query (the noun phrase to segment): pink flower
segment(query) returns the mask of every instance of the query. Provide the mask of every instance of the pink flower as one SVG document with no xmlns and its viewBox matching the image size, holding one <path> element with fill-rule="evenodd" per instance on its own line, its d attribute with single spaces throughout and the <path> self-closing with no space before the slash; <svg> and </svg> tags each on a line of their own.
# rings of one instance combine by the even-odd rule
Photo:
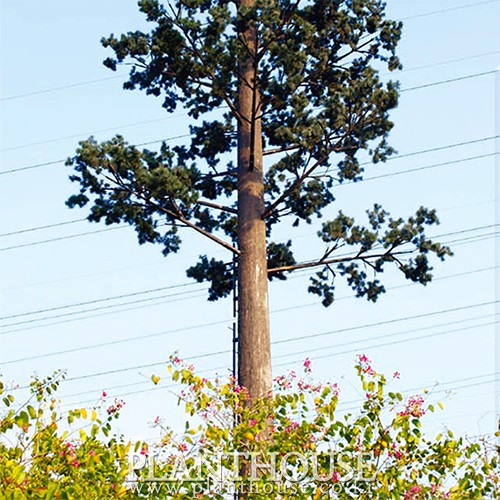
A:
<svg viewBox="0 0 500 500">
<path fill-rule="evenodd" d="M 405 494 L 404 498 L 407 500 L 417 500 L 419 497 L 422 490 L 421 486 L 415 485 L 410 488 Z"/>
<path fill-rule="evenodd" d="M 89 453 L 89 455 L 94 456 L 95 454 L 96 453 L 92 450 L 90 450 Z"/>
<path fill-rule="evenodd" d="M 339 395 L 340 390 L 337 383 L 331 383 L 330 386 L 335 397 L 338 397 Z"/>
<path fill-rule="evenodd" d="M 101 398 L 105 398 L 107 396 L 107 392 L 103 390 L 101 396 Z"/>
<path fill-rule="evenodd" d="M 125 402 L 125 401 L 117 399 L 115 399 L 114 402 L 114 404 L 109 406 L 106 411 L 110 416 L 115 414 L 124 406 Z"/>
<path fill-rule="evenodd" d="M 256 425 L 257 424 L 257 420 L 255 419 L 251 419 L 249 422 L 249 426 L 252 427 Z"/>
<path fill-rule="evenodd" d="M 405 410 L 398 413 L 399 416 L 412 416 L 417 418 L 422 416 L 425 414 L 425 410 L 423 407 L 424 402 L 424 398 L 420 395 L 416 395 L 409 398 L 406 405 Z"/>
<path fill-rule="evenodd" d="M 362 373 L 366 373 L 369 375 L 375 375 L 375 372 L 371 366 L 371 360 L 364 354 L 358 355 L 360 354 L 357 355 L 358 359 L 359 369 L 360 369 Z"/>
<path fill-rule="evenodd" d="M 277 384 L 280 388 L 286 389 L 290 389 L 292 388 L 292 384 L 289 378 L 284 375 L 279 375 L 281 376 L 278 376 L 273 379 Z"/>
<path fill-rule="evenodd" d="M 154 420 L 154 424 L 156 425 L 160 424 L 161 420 L 159 416 L 157 416 Z"/>
<path fill-rule="evenodd" d="M 307 373 L 311 373 L 312 372 L 311 365 L 311 360 L 308 358 L 307 357 L 304 361 L 303 365 L 305 370 Z"/>
<path fill-rule="evenodd" d="M 403 455 L 401 451 L 397 449 L 397 447 L 395 443 L 393 443 L 392 446 L 392 450 L 389 450 L 389 456 L 394 456 L 395 458 L 399 460 L 400 459 L 404 456 Z"/>
<path fill-rule="evenodd" d="M 288 433 L 293 430 L 299 428 L 299 424 L 296 422 L 292 421 L 285 429 L 285 432 Z"/>
<path fill-rule="evenodd" d="M 149 453 L 149 452 L 148 448 L 146 444 L 143 444 L 141 448 L 140 453 L 142 455 L 146 455 L 146 457 Z"/>
<path fill-rule="evenodd" d="M 393 374 L 393 378 L 399 379 L 400 377 L 400 373 L 399 371 L 395 371 Z"/>
<path fill-rule="evenodd" d="M 301 390 L 307 390 L 311 388 L 311 384 L 306 382 L 303 379 L 299 379 L 297 382 L 297 387 Z"/>
<path fill-rule="evenodd" d="M 337 471 L 334 471 L 332 477 L 332 482 L 338 482 L 340 480 L 340 476 Z"/>
</svg>

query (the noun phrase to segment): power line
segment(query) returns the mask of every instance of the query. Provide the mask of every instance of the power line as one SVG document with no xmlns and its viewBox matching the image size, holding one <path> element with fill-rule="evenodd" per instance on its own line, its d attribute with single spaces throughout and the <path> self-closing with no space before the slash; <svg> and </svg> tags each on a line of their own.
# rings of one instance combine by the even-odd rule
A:
<svg viewBox="0 0 500 500">
<path fill-rule="evenodd" d="M 459 332 L 467 331 L 473 329 L 496 325 L 498 321 L 491 321 L 485 323 L 447 330 L 441 332 L 426 334 L 404 339 L 400 339 L 387 342 L 363 346 L 363 350 L 367 351 L 373 349 L 406 343 L 429 338 L 433 338 Z M 338 352 L 326 354 L 318 356 L 308 356 L 313 360 L 323 359 L 342 355 L 357 352 L 359 348 L 355 348 Z M 324 351 L 331 346 L 321 348 L 303 351 L 295 353 L 291 353 L 279 356 L 280 357 L 286 357 L 301 354 L 308 354 L 311 352 L 320 350 Z M 416 331 L 421 331 L 421 329 L 414 329 L 402 332 L 398 332 L 391 334 L 379 336 L 378 338 L 387 338 Z M 338 344 L 330 347 L 341 347 L 350 345 L 353 343 L 361 343 L 371 341 L 365 338 L 359 340 L 342 344 Z M 274 366 L 284 366 L 288 364 L 295 364 L 304 360 L 296 360 L 276 365 Z M 499 316 L 496 314 L 477 317 L 479 318 L 483 318 L 491 316 Z M 463 320 L 452 323 L 460 323 L 467 320 Z"/>
<path fill-rule="evenodd" d="M 53 92 L 102 82 L 112 80 L 129 77 L 125 74 L 120 74 L 107 77 L 79 82 L 72 83 L 46 89 L 42 89 L 0 98 L 0 102 L 9 101 L 36 95 L 49 93 Z M 499 0 L 484 0 L 486 1 L 473 3 L 435 11 L 426 12 L 398 19 L 401 21 L 405 21 L 456 11 L 489 4 L 497 3 Z M 466 60 L 475 57 L 480 57 L 483 55 L 490 55 L 490 53 L 486 53 L 459 59 L 462 60 Z M 451 61 L 455 62 L 456 60 Z"/>
<path fill-rule="evenodd" d="M 447 309 L 418 314 L 419 315 L 408 316 L 350 327 L 335 330 L 274 341 L 270 344 L 274 345 L 331 335 L 338 333 L 343 333 L 368 328 L 429 317 L 477 308 L 492 305 L 499 301 L 485 301 L 485 302 Z M 66 381 L 74 381 L 84 379 L 92 378 L 140 369 L 149 368 L 162 365 L 167 361 L 163 361 L 110 370 L 67 378 Z M 176 331 L 183 331 L 195 328 L 205 328 L 208 326 L 213 326 L 228 323 L 232 320 L 223 320 L 207 324 L 188 327 Z M 173 333 L 173 331 L 165 331 L 145 336 L 136 337 L 135 339 L 123 339 L 126 341 L 136 340 L 164 335 Z M 200 357 L 208 357 L 216 354 L 206 353 Z M 15 362 L 13 361 L 0 363 L 5 364 Z M 292 307 L 283 309 L 286 310 L 295 309 Z"/>
<path fill-rule="evenodd" d="M 184 297 L 167 300 L 156 301 L 160 299 L 174 297 L 187 294 L 170 295 L 139 300 L 128 303 L 122 303 L 106 307 L 102 307 L 61 315 L 52 316 L 19 323 L 22 324 L 44 321 L 64 316 L 72 316 L 80 314 L 87 314 L 86 316 L 74 318 L 68 318 L 58 321 L 54 321 L 49 323 L 37 324 L 30 326 L 25 326 L 11 330 L 0 332 L 0 336 L 21 332 L 63 324 L 71 322 L 85 320 L 108 315 L 156 306 L 204 296 L 204 292 L 196 290 L 188 293 L 193 294 L 188 297 Z M 314 302 L 306 304 L 277 310 L 272 313 L 287 311 L 304 307 L 310 307 L 318 304 Z M 89 315 L 88 313 L 94 310 L 101 310 L 104 309 L 115 309 L 113 310 Z M 130 304 L 146 303 L 147 304 L 137 305 L 123 309 L 116 308 Z M 336 301 L 351 298 L 351 296 L 344 296 L 336 299 Z M 412 286 L 415 284 L 411 283 L 392 288 L 398 288 L 406 286 Z M 99 345 L 94 346 L 99 348 Z M 7 325 L 3 325 L 5 328 Z"/>
<path fill-rule="evenodd" d="M 165 390 L 177 387 L 180 385 L 172 383 L 165 386 L 157 386 L 132 392 L 122 393 L 113 397 L 124 397 L 160 390 Z M 496 380 L 486 380 L 488 381 L 476 382 L 467 385 L 447 387 L 437 390 L 435 389 L 431 392 L 434 394 L 482 385 L 493 383 Z M 442 386 L 447 386 L 461 382 L 465 382 L 497 375 L 498 371 L 493 373 L 463 378 L 452 380 L 438 385 Z M 349 405 L 358 404 L 364 400 L 362 399 L 357 399 L 339 403 L 338 409 L 349 410 L 353 408 Z M 403 391 L 404 394 L 421 391 L 428 388 L 428 386 L 421 386 Z M 98 390 L 89 390 L 77 394 L 73 394 L 65 397 L 75 397 L 79 395 L 89 394 L 94 392 L 98 392 Z M 149 383 L 145 381 L 128 384 L 124 384 L 120 386 L 116 386 L 113 388 L 127 387 L 138 385 L 141 383 Z M 77 406 L 95 402 L 95 398 L 90 400 L 80 401 L 72 405 Z M 197 373 L 205 373 L 226 368 L 227 367 L 218 367 L 208 370 L 202 370 Z M 114 389 L 109 387 L 109 390 Z"/>
<path fill-rule="evenodd" d="M 205 288 L 172 294 L 162 295 L 148 298 L 136 299 L 132 301 L 119 303 L 120 304 L 109 304 L 91 308 L 81 311 L 74 311 L 38 318 L 34 318 L 1 325 L 1 328 L 5 328 L 15 326 L 28 324 L 59 318 L 67 317 L 84 314 L 91 312 L 99 311 L 104 309 L 108 310 L 114 308 L 137 304 L 147 302 L 168 298 L 190 295 L 208 289 L 206 286 Z M 115 311 L 119 313 L 123 311 Z"/>
<path fill-rule="evenodd" d="M 412 152 L 398 155 L 388 158 L 387 161 L 429 153 L 435 152 L 462 146 L 484 142 L 498 138 L 499 135 L 455 143 Z M 75 234 L 58 238 L 53 238 L 41 241 L 1 248 L 0 251 L 5 251 L 40 244 L 48 243 L 62 239 L 68 239 L 106 231 L 118 228 L 111 228 Z M 8 233 L 0 234 L 1 237 L 11 236 L 50 228 L 82 222 L 88 220 L 85 218 L 69 221 L 65 221 L 42 226 L 38 226 L 14 231 Z M 362 180 L 375 179 L 405 173 L 448 165 L 450 163 L 446 162 L 441 164 L 426 166 L 399 172 L 381 175 L 372 177 L 368 177 Z M 467 158 L 460 161 L 470 161 L 474 159 L 484 158 L 484 154 L 479 156 Z M 363 165 L 371 164 L 370 162 L 360 164 Z M 347 182 L 343 184 L 350 184 L 353 182 Z M 129 227 L 127 226 L 119 226 L 122 227 Z"/>
<path fill-rule="evenodd" d="M 403 158 L 404 158 L 450 149 L 484 142 L 497 139 L 500 136 L 497 135 L 455 143 L 407 153 L 396 155 L 388 158 L 385 162 Z M 10 236 L 45 229 L 86 221 L 86 218 L 69 221 L 65 221 L 42 226 L 37 226 L 25 229 L 14 231 L 8 233 L 0 234 L 0 237 Z M 142 143 L 137 146 L 141 146 L 153 143 L 162 142 L 160 141 L 152 141 L 149 143 Z M 372 162 L 365 162 L 360 165 L 368 165 Z"/>
<path fill-rule="evenodd" d="M 15 359 L 1 362 L 2 366 L 21 362 L 32 361 L 60 355 L 69 354 L 104 347 L 122 344 L 134 341 L 177 333 L 184 331 L 190 331 L 194 329 L 206 328 L 212 326 L 217 326 L 228 322 L 230 320 L 223 320 L 215 322 L 192 326 L 179 328 L 167 331 L 125 339 L 119 339 L 102 343 L 68 349 Z M 495 316 L 495 314 L 487 315 L 483 315 L 429 326 L 426 328 L 437 328 L 466 322 Z M 315 349 L 311 349 L 279 355 L 274 357 L 276 359 L 307 353 L 318 351 L 323 351 L 327 348 L 325 347 Z M 421 328 L 417 328 L 379 336 L 377 339 L 389 338 L 414 332 L 421 331 Z M 220 351 L 205 353 L 201 355 L 193 357 L 188 357 L 190 361 L 199 357 L 204 358 L 216 356 L 223 354 L 230 354 L 231 350 Z M 367 338 L 361 339 L 327 347 L 330 348 L 335 348 L 348 346 L 354 344 L 366 342 L 372 340 Z M 435 334 L 430 334 L 430 336 L 438 336 L 463 330 L 461 328 Z M 428 337 L 426 336 L 416 337 L 402 340 L 394 343 L 403 343 Z M 464 327 L 465 330 L 495 323 L 489 323 L 485 325 L 473 325 L 469 327 Z M 372 346 L 366 348 L 379 347 L 393 344 L 391 343 Z M 344 329 L 339 332 L 343 333 Z"/>
<path fill-rule="evenodd" d="M 402 21 L 406 21 L 415 19 L 425 17 L 461 10 L 471 8 L 475 8 L 479 6 L 496 3 L 500 0 L 484 0 L 486 1 L 472 3 L 454 7 L 418 14 L 399 19 Z"/>
<path fill-rule="evenodd" d="M 36 142 L 2 148 L 1 147 L 0 152 L 18 150 L 33 146 L 43 145 L 70 139 L 79 138 L 91 135 L 130 127 L 158 122 L 189 115 L 186 113 L 182 113 L 180 114 L 170 115 L 165 117 L 142 121 L 133 122 L 128 124 L 117 126 L 107 128 L 84 133 L 80 133 Z M 190 137 L 190 134 L 186 134 L 175 137 L 178 138 Z"/>
<path fill-rule="evenodd" d="M 206 295 L 202 291 L 198 290 L 187 292 L 180 294 L 176 294 L 137 300 L 129 303 L 117 304 L 113 306 L 106 306 L 73 313 L 69 313 L 64 315 L 59 315 L 43 318 L 44 321 L 64 316 L 72 316 L 78 314 L 86 314 L 94 310 L 101 310 L 110 308 L 117 308 L 121 306 L 130 305 L 147 302 L 147 304 L 137 305 L 123 309 L 119 309 L 87 315 L 83 317 L 71 318 L 67 318 L 62 320 L 49 323 L 33 325 L 6 331 L 0 332 L 0 336 L 6 335 L 19 332 L 51 326 L 69 323 L 70 322 L 85 320 L 102 316 L 124 312 L 156 306 L 200 297 Z M 159 302 L 151 303 L 152 302 L 161 299 L 182 296 L 182 297 L 169 300 L 160 300 Z M 206 290 L 208 288 L 203 288 L 202 290 Z M 185 295 L 190 295 L 187 297 L 183 296 Z M 31 321 L 27 321 L 29 324 Z"/>
<path fill-rule="evenodd" d="M 50 224 L 41 226 L 37 226 L 29 228 L 14 231 L 6 233 L 0 234 L 0 237 L 5 237 L 41 230 L 48 229 L 61 226 L 73 224 L 85 221 L 87 221 L 86 217 L 85 218 L 77 219 L 68 221 L 64 221 Z"/>
<path fill-rule="evenodd" d="M 43 167 L 56 164 L 63 163 L 67 160 L 63 159 L 59 159 L 61 160 L 55 160 L 47 162 L 31 165 L 12 169 L 3 171 L 0 171 L 0 175 L 5 175 L 19 172 Z"/>
<path fill-rule="evenodd" d="M 198 283 L 190 282 L 183 283 L 152 289 L 111 296 L 99 299 L 95 299 L 68 304 L 30 311 L 12 314 L 0 317 L 0 321 L 55 311 L 60 310 L 77 307 L 126 298 L 139 295 L 148 294 L 169 289 L 179 288 L 189 286 L 195 285 Z M 478 226 L 451 232 L 432 235 L 431 238 L 440 238 L 448 236 L 454 236 L 460 234 L 464 234 L 498 227 L 500 224 L 489 224 L 491 225 Z M 490 236 L 496 234 L 495 232 L 484 235 L 478 235 L 471 238 L 477 238 L 483 236 Z M 462 240 L 454 240 L 458 242 Z"/>
<path fill-rule="evenodd" d="M 477 73 L 470 75 L 466 75 L 452 79 L 434 82 L 400 90 L 402 92 L 408 92 L 428 87 L 436 86 L 459 81 L 496 73 L 498 70 L 493 70 L 487 72 Z M 6 171 L 0 172 L 0 175 L 4 175 L 37 168 L 63 162 L 66 160 L 56 160 L 54 161 L 12 169 Z M 3 151 L 10 149 L 17 149 L 35 144 L 23 145 L 10 148 L 4 148 Z M 71 137 L 64 137 L 66 138 L 51 139 L 37 144 L 42 144 L 53 141 L 65 139 Z M 124 126 L 120 127 L 116 127 L 102 130 L 99 132 L 113 130 L 117 128 L 123 128 Z M 190 137 L 190 133 L 183 136 L 179 136 L 175 138 Z M 174 116 L 162 118 L 165 119 L 174 117 Z M 81 137 L 81 135 L 72 137 L 70 138 Z M 162 141 L 152 141 L 151 143 L 159 142 Z M 143 123 L 147 123 L 145 122 L 139 122 L 136 124 Z M 125 126 L 131 126 L 130 124 Z"/>
<path fill-rule="evenodd" d="M 484 137 L 482 138 L 455 143 L 431 148 L 402 154 L 395 155 L 387 158 L 386 162 L 398 159 L 404 158 L 435 152 L 441 151 L 458 147 L 480 143 L 496 139 L 500 137 L 498 134 L 494 136 Z M 371 162 L 367 162 L 362 164 L 363 165 L 373 164 Z"/>
<path fill-rule="evenodd" d="M 356 182 L 358 183 L 363 182 L 389 177 L 410 173 L 427 170 L 449 165 L 461 163 L 491 157 L 498 156 L 500 152 L 491 153 L 480 155 L 448 161 L 410 169 L 369 177 L 365 177 L 359 181 L 351 181 L 339 184 L 339 186 L 352 184 Z"/>
<path fill-rule="evenodd" d="M 491 51 L 458 58 L 449 59 L 444 61 L 440 61 L 423 65 L 408 68 L 404 68 L 398 73 L 405 73 L 412 72 L 435 67 L 440 66 L 462 62 L 488 56 L 497 55 L 500 51 L 496 50 L 495 51 Z M 385 74 L 393 75 L 392 71 Z"/>
<path fill-rule="evenodd" d="M 4 171 L 0 171 L 0 175 L 5 175 L 19 172 L 29 170 L 35 169 L 51 165 L 53 165 L 67 162 L 66 161 L 66 157 L 65 159 L 54 160 L 52 161 L 16 168 Z M 132 145 L 133 146 L 138 147 L 157 143 L 166 142 L 183 138 L 190 137 L 190 133 L 181 135 L 146 142 Z"/>
<path fill-rule="evenodd" d="M 157 288 L 123 294 L 85 301 L 48 308 L 25 312 L 0 317 L 0 321 L 43 313 L 78 307 L 88 305 L 116 300 L 124 298 L 129 298 L 134 296 L 155 293 L 155 292 L 178 288 L 182 288 L 188 286 L 196 285 L 198 283 L 192 282 L 186 282 Z"/>
<path fill-rule="evenodd" d="M 366 182 L 379 179 L 410 173 L 432 169 L 475 160 L 496 156 L 500 155 L 499 151 L 498 152 L 480 155 L 438 163 L 420 167 L 369 177 L 365 177 L 358 181 L 350 181 L 339 184 L 338 186 L 344 186 L 356 183 Z M 130 226 L 126 225 L 121 225 L 123 226 L 112 227 L 64 236 L 26 243 L 0 248 L 0 252 L 7 251 L 49 243 L 95 234 L 106 232 L 118 229 L 122 229 Z"/>
<path fill-rule="evenodd" d="M 403 321 L 407 321 L 427 317 L 472 309 L 479 307 L 490 306 L 500 302 L 500 300 L 494 300 L 470 305 L 436 311 L 428 313 L 424 313 L 416 315 L 387 320 L 350 327 L 313 334 L 283 339 L 275 341 L 272 344 L 280 344 L 294 342 L 301 340 L 316 338 L 349 331 L 354 331 L 366 328 L 391 324 Z"/>
<path fill-rule="evenodd" d="M 107 232 L 122 229 L 130 226 L 127 225 L 121 225 L 113 227 L 108 227 L 101 229 L 80 233 L 58 237 L 27 243 L 21 244 L 0 248 L 0 251 L 8 251 L 16 249 L 34 246 L 49 243 L 70 239 L 76 238 L 78 237 Z"/>
<path fill-rule="evenodd" d="M 13 95 L 5 97 L 0 98 L 0 102 L 9 101 L 32 96 L 49 93 L 72 88 L 93 84 L 97 83 L 126 77 L 128 75 L 115 75 L 113 76 L 79 82 L 69 84 L 51 88 L 32 91 L 26 93 Z"/>
<path fill-rule="evenodd" d="M 13 95 L 0 98 L 0 102 L 10 101 L 33 96 L 55 92 L 59 91 L 93 84 L 113 80 L 124 78 L 128 78 L 128 75 L 124 74 L 122 75 L 118 75 L 68 84 L 60 86 L 32 91 L 26 93 Z M 491 51 L 468 56 L 429 64 L 411 68 L 404 68 L 400 73 L 415 71 L 432 67 L 470 60 L 497 54 L 500 51 Z M 406 20 L 435 14 L 438 12 L 426 13 L 408 18 Z M 493 2 L 484 2 L 487 3 L 495 3 Z"/>
<path fill-rule="evenodd" d="M 187 327 L 181 327 L 174 329 L 147 335 L 139 336 L 127 339 L 119 339 L 98 344 L 84 346 L 76 348 L 67 349 L 38 355 L 15 359 L 0 364 L 5 365 L 28 361 L 66 354 L 85 351 L 100 347 L 107 347 L 143 339 L 158 337 L 182 332 L 222 325 L 231 321 L 229 320 L 219 320 L 217 321 L 196 325 L 192 325 Z M 226 351 L 222 351 L 195 356 L 195 358 L 200 357 L 211 357 L 216 355 L 231 352 L 228 350 Z"/>
<path fill-rule="evenodd" d="M 185 298 L 156 302 L 151 305 L 151 302 L 166 298 L 175 297 L 182 295 L 196 294 L 186 298 L 196 298 L 203 295 L 203 291 L 207 288 L 179 294 L 175 294 L 136 300 L 107 306 L 102 306 L 79 311 L 75 311 L 67 313 L 22 321 L 1 326 L 0 328 L 5 328 L 11 326 L 23 325 L 45 321 L 58 318 L 65 317 L 66 319 L 49 323 L 33 325 L 6 331 L 0 333 L 0 336 L 24 331 L 62 324 L 70 322 L 84 320 L 106 315 L 119 313 L 124 311 L 124 309 L 117 309 L 124 306 L 147 302 L 149 304 L 125 308 L 127 312 L 133 310 L 187 299 Z M 463 239 L 466 241 L 482 241 L 481 235 Z M 108 311 L 101 313 L 88 315 L 88 313 L 105 309 L 114 309 L 116 310 Z M 67 319 L 68 316 L 82 315 L 86 313 L 86 316 Z M 470 272 L 465 273 L 459 273 L 450 277 L 470 274 Z M 461 239 L 450 242 L 445 242 L 446 244 L 451 243 L 461 242 Z M 403 286 L 411 286 L 412 284 L 398 286 L 392 288 L 399 288 Z M 337 301 L 351 296 L 341 297 L 336 299 Z M 288 309 L 295 309 L 301 306 L 296 306 Z M 307 304 L 308 307 L 315 304 Z"/>
<path fill-rule="evenodd" d="M 400 90 L 401 93 L 408 92 L 441 85 L 465 80 L 479 77 L 494 74 L 499 70 L 492 70 L 490 71 L 484 72 L 467 75 L 450 79 L 424 84 L 408 88 L 404 88 Z"/>
</svg>

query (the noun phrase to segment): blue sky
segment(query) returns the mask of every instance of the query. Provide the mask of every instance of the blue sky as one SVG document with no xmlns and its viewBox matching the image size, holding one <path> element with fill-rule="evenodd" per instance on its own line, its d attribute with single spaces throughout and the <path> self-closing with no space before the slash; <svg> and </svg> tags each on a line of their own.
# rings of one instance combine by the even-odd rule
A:
<svg viewBox="0 0 500 500">
<path fill-rule="evenodd" d="M 127 70 L 110 73 L 100 62 L 108 55 L 98 40 L 106 35 L 145 27 L 133 0 L 42 1 L 1 1 L 1 116 L 0 173 L 46 163 L 51 164 L 0 175 L 0 276 L 1 280 L 0 369 L 4 379 L 24 386 L 33 372 L 44 377 L 55 369 L 68 369 L 68 379 L 60 394 L 67 405 L 91 406 L 103 389 L 126 400 L 121 430 L 133 438 L 155 436 L 146 423 L 161 415 L 175 426 L 181 419 L 167 384 L 164 362 L 175 349 L 206 372 L 227 373 L 231 365 L 231 302 L 207 303 L 203 285 L 190 284 L 183 271 L 202 253 L 228 259 L 226 253 L 195 235 L 186 234 L 182 252 L 164 260 L 158 247 L 137 245 L 132 228 L 107 229 L 81 220 L 86 213 L 67 209 L 63 203 L 75 188 L 67 179 L 69 171 L 60 161 L 72 155 L 79 141 L 93 134 L 99 141 L 120 133 L 133 144 L 186 135 L 190 121 L 179 111 L 167 116 L 157 99 L 121 89 Z M 274 372 L 299 367 L 306 355 L 312 359 L 317 376 L 340 382 L 346 409 L 362 396 L 355 380 L 353 366 L 356 352 L 365 352 L 383 372 L 402 372 L 392 388 L 414 394 L 430 388 L 429 401 L 444 400 L 446 411 L 427 417 L 430 431 L 448 427 L 477 436 L 494 430 L 494 380 L 500 376 L 494 345 L 498 292 L 493 288 L 496 269 L 495 169 L 495 112 L 498 108 L 494 73 L 457 80 L 462 77 L 494 71 L 499 66 L 498 1 L 388 1 L 389 16 L 406 20 L 399 53 L 405 68 L 398 76 L 403 90 L 390 141 L 401 155 L 462 143 L 467 144 L 401 158 L 365 169 L 367 177 L 397 174 L 338 188 L 333 209 L 359 216 L 376 201 L 396 215 L 407 216 L 421 205 L 437 208 L 442 224 L 431 232 L 452 246 L 456 256 L 435 268 L 436 281 L 426 287 L 407 284 L 399 274 L 390 272 L 384 277 L 388 292 L 374 305 L 353 298 L 347 289 L 339 285 L 337 302 L 326 310 L 306 291 L 308 275 L 301 272 L 286 282 L 270 285 Z M 313 227 L 301 227 L 293 237 L 301 258 L 312 257 L 320 246 Z M 149 378 L 153 372 L 164 377 L 163 387 L 154 388 Z M 34 231 L 18 231 L 60 223 L 64 224 Z M 282 228 L 282 238 L 289 238 L 289 227 Z M 421 86 L 449 80 L 455 81 L 427 87 Z"/>
</svg>

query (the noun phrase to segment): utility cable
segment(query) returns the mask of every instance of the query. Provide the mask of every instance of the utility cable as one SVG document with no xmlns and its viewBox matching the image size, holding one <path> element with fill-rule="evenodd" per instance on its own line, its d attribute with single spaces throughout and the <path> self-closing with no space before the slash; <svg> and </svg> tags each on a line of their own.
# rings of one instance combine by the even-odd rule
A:
<svg viewBox="0 0 500 500">
<path fill-rule="evenodd" d="M 156 292 L 196 285 L 199 283 L 193 282 L 187 282 L 183 283 L 150 289 L 123 294 L 105 297 L 103 298 L 84 301 L 48 308 L 14 314 L 6 316 L 0 317 L 0 321 L 16 318 L 28 316 L 71 308 L 80 307 L 85 305 L 89 305 L 132 297 L 139 295 L 151 294 Z"/>
<path fill-rule="evenodd" d="M 429 312 L 410 316 L 406 316 L 377 322 L 360 325 L 334 330 L 274 341 L 270 344 L 274 345 L 327 336 L 338 333 L 342 333 L 380 326 L 429 317 L 433 317 L 443 314 L 454 313 L 460 311 L 470 310 L 475 308 L 489 306 L 493 305 L 500 301 L 487 301 L 475 304 Z M 149 368 L 162 365 L 165 361 L 150 363 L 128 367 L 109 370 L 67 378 L 66 381 L 73 381 L 104 376 L 134 370 Z M 232 319 L 228 319 L 208 324 L 185 327 L 186 330 L 230 323 Z M 173 331 L 165 331 L 145 336 L 137 337 L 133 340 L 156 337 L 173 333 Z M 199 356 L 207 357 L 210 353 L 207 353 Z M 284 308 L 287 310 L 295 308 Z M 123 339 L 129 341 L 134 339 Z M 281 310 L 277 310 L 273 312 L 278 312 Z M 1 364 L 9 363 L 5 362 Z"/>
<path fill-rule="evenodd" d="M 431 87 L 433 87 L 455 82 L 476 78 L 497 73 L 498 71 L 497 69 L 493 70 L 467 75 L 462 76 L 445 80 L 434 82 L 429 83 L 407 88 L 401 88 L 400 93 L 413 91 Z"/>
<path fill-rule="evenodd" d="M 406 17 L 400 19 L 400 21 L 404 21 L 413 20 L 418 18 L 427 17 L 440 14 L 461 10 L 472 8 L 476 8 L 483 5 L 498 3 L 499 0 L 484 0 L 486 1 L 472 3 L 439 10 L 427 12 Z"/>
<path fill-rule="evenodd" d="M 366 177 L 358 181 L 350 181 L 339 184 L 338 187 L 357 183 L 357 184 L 370 181 L 419 171 L 423 171 L 449 165 L 461 163 L 500 155 L 499 152 L 498 152 L 474 156 L 440 163 L 423 166 L 405 170 L 370 177 Z M 127 225 L 123 225 L 121 226 L 107 228 L 75 234 L 26 243 L 0 248 L 0 252 L 7 251 L 60 241 L 88 235 L 106 232 L 127 227 L 130 227 Z"/>
<path fill-rule="evenodd" d="M 188 113 L 182 113 L 180 114 L 170 115 L 159 118 L 134 122 L 119 126 L 115 126 L 89 132 L 76 134 L 30 143 L 14 146 L 5 147 L 0 149 L 0 152 L 11 151 L 22 149 L 29 147 L 48 144 L 65 140 L 91 136 L 95 134 L 112 131 L 142 125 L 173 119 L 188 115 Z M 176 139 L 190 137 L 190 134 L 176 136 Z"/>
<path fill-rule="evenodd" d="M 32 96 L 54 92 L 82 86 L 88 85 L 121 78 L 124 78 L 128 75 L 115 75 L 113 76 L 73 83 L 56 87 L 32 91 L 26 93 L 18 94 L 0 98 L 0 102 L 9 101 Z"/>
<path fill-rule="evenodd" d="M 17 325 L 23 325 L 29 323 L 51 320 L 57 318 L 85 314 L 98 310 L 113 308 L 118 308 L 122 306 L 148 302 L 148 304 L 127 308 L 126 311 L 156 306 L 162 304 L 181 300 L 185 300 L 185 298 L 156 302 L 152 304 L 150 302 L 165 298 L 176 297 L 180 295 L 195 294 L 187 298 L 199 297 L 203 295 L 198 289 L 190 292 L 186 292 L 182 294 L 177 294 L 149 298 L 137 300 L 126 303 L 122 303 L 109 306 L 103 306 L 95 308 L 58 315 L 47 316 L 42 318 L 38 318 L 7 325 L 2 325 L 1 328 Z M 93 314 L 82 317 L 66 319 L 49 323 L 41 324 L 0 332 L 0 336 L 24 331 L 62 324 L 74 321 L 78 321 L 106 315 L 115 314 L 119 312 L 123 312 L 123 309 L 108 311 L 103 313 Z M 471 238 L 465 238 L 466 241 L 478 241 L 481 235 Z M 455 240 L 446 243 L 455 243 L 460 244 L 460 240 Z M 342 297 L 335 300 L 340 300 L 344 297 Z M 485 240 L 482 237 L 480 241 Z M 499 233 L 491 233 L 494 235 Z M 205 288 L 201 290 L 207 290 Z"/>
<path fill-rule="evenodd" d="M 436 86 L 479 77 L 496 73 L 498 70 L 493 70 L 489 71 L 467 75 L 451 79 L 429 83 L 413 87 L 403 89 L 399 92 L 408 92 L 430 87 Z M 4 175 L 41 167 L 58 163 L 61 163 L 67 160 L 56 160 L 50 162 L 12 169 L 4 171 L 0 171 L 0 175 Z M 29 146 L 34 144 L 22 145 L 3 149 L 3 151 L 10 149 L 16 149 Z M 113 130 L 121 127 L 116 127 L 108 130 Z M 190 138 L 190 133 L 185 136 Z M 52 138 L 49 142 L 54 140 Z M 42 142 L 46 144 L 46 141 Z M 176 138 L 181 138 L 180 136 Z M 61 139 L 54 139 L 57 140 Z"/>
</svg>

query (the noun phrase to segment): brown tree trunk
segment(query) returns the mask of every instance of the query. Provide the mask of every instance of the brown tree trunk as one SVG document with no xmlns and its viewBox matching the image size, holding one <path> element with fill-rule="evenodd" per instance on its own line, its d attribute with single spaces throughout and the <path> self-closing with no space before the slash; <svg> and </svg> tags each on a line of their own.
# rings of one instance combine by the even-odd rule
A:
<svg viewBox="0 0 500 500">
<path fill-rule="evenodd" d="M 258 91 L 256 54 L 258 49 L 258 43 L 255 27 L 251 23 L 242 34 L 242 38 L 245 42 L 249 53 L 239 63 L 240 77 L 238 106 L 240 117 L 238 128 L 238 247 L 240 251 L 238 271 L 238 293 L 239 383 L 247 388 L 252 400 L 270 392 L 272 382 L 270 340 L 266 244 L 266 227 L 262 216 L 264 209 L 263 165 L 260 111 L 260 95 Z M 240 7 L 251 7 L 255 0 L 241 0 Z"/>
</svg>

